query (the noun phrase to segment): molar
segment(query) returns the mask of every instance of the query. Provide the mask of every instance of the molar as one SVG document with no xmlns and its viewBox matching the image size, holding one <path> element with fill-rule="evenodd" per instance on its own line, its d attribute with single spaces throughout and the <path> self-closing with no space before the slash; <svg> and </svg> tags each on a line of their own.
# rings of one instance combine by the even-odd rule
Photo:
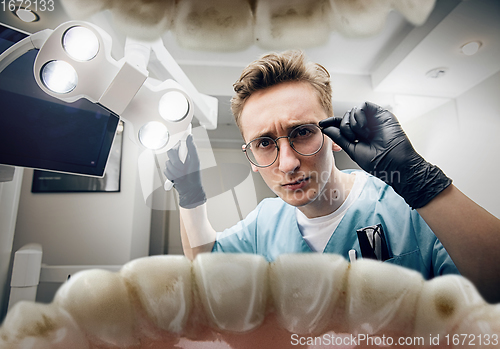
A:
<svg viewBox="0 0 500 349">
<path fill-rule="evenodd" d="M 140 304 L 154 324 L 161 329 L 174 333 L 180 333 L 184 328 L 191 309 L 192 301 L 191 262 L 183 256 L 154 256 L 135 260 L 126 264 L 120 272 L 124 279 L 130 293 L 137 296 Z"/>
<path fill-rule="evenodd" d="M 134 327 L 134 317 L 131 304 L 124 281 L 120 275 L 107 271 L 94 269 L 77 273 L 59 289 L 54 298 L 54 303 L 69 312 L 84 331 L 90 335 L 108 344 L 125 347 L 135 343 L 132 331 Z"/>
<path fill-rule="evenodd" d="M 66 311 L 54 305 L 50 305 L 21 301 L 16 304 L 8 313 L 0 330 L 0 348 L 60 349 L 85 349 L 89 348 L 89 344 L 85 336 L 76 323 Z"/>
<path fill-rule="evenodd" d="M 350 331 L 355 334 L 360 333 L 368 334 L 385 333 L 405 333 L 414 326 L 414 322 L 417 301 L 424 283 L 423 279 L 418 272 L 405 268 L 369 259 L 361 259 L 352 264 L 348 280 L 347 306 L 346 315 Z"/>
<path fill-rule="evenodd" d="M 201 302 L 208 318 L 218 329 L 237 332 L 249 331 L 261 325 L 264 319 L 268 295 L 268 278 L 267 273 L 268 263 L 261 255 L 218 253 L 204 253 L 198 255 L 193 263 L 193 271 Z"/>
<path fill-rule="evenodd" d="M 439 334 L 441 337 L 446 334 L 451 332 L 451 329 L 465 316 L 473 310 L 486 304 L 473 285 L 470 281 L 463 277 L 458 275 L 445 275 L 433 279 L 425 283 L 420 296 L 416 318 L 415 335 L 431 335 L 435 336 Z M 464 333 L 470 333 L 469 331 Z"/>
<path fill-rule="evenodd" d="M 271 291 L 279 320 L 282 326 L 290 332 L 300 334 L 320 333 L 330 325 L 331 315 L 337 303 L 339 296 L 345 288 L 345 275 L 348 264 L 344 258 L 338 255 L 306 254 L 289 254 L 280 256 L 271 264 L 269 277 L 271 287 Z"/>
</svg>

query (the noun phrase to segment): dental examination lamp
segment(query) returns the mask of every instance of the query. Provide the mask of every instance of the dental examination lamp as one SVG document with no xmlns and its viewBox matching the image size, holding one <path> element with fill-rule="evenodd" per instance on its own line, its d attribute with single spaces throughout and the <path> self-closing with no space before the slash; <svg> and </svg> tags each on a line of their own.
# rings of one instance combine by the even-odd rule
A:
<svg viewBox="0 0 500 349">
<path fill-rule="evenodd" d="M 39 49 L 34 65 L 34 73 L 35 79 L 40 88 L 49 95 L 66 102 L 70 103 L 82 98 L 98 104 L 118 115 L 123 121 L 132 126 L 134 137 L 136 143 L 159 154 L 164 152 L 181 142 L 180 157 L 184 160 L 187 155 L 187 147 L 183 143 L 191 130 L 191 122 L 195 112 L 202 125 L 209 129 L 216 129 L 217 117 L 217 99 L 199 93 L 167 51 L 160 39 L 155 42 L 147 43 L 127 39 L 125 50 L 125 57 L 118 61 L 111 57 L 112 40 L 108 34 L 100 28 L 90 23 L 79 21 L 71 21 L 62 24 L 53 30 L 47 29 L 33 34 L 9 48 L 0 57 L 0 72 L 13 61 L 31 49 Z M 147 66 L 151 49 L 154 51 L 159 61 L 176 81 L 169 79 L 162 82 L 148 77 Z"/>
</svg>

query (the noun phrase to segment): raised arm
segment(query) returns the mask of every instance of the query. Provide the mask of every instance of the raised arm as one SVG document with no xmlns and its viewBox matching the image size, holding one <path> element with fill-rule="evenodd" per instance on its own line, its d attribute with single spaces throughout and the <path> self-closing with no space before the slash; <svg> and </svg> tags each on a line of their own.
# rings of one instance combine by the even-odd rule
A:
<svg viewBox="0 0 500 349">
<path fill-rule="evenodd" d="M 183 163 L 179 157 L 179 145 L 169 150 L 167 154 L 169 159 L 166 163 L 165 170 L 165 174 L 179 194 L 181 239 L 185 256 L 192 260 L 198 253 L 211 251 L 215 241 L 216 232 L 212 227 L 208 219 L 206 207 L 206 196 L 201 183 L 200 168 L 200 163 L 197 151 L 191 134 L 186 141 L 188 151 L 186 159 Z"/>
<path fill-rule="evenodd" d="M 323 132 L 346 151 L 349 156 L 362 168 L 388 183 L 412 208 L 416 209 L 442 243 L 462 275 L 470 279 L 489 302 L 500 302 L 500 249 L 500 220 L 493 216 L 454 187 L 451 180 L 437 167 L 427 162 L 414 149 L 395 116 L 391 113 L 367 101 L 361 109 L 354 108 L 346 113 L 342 118 L 333 117 L 320 122 Z"/>
<path fill-rule="evenodd" d="M 426 205 L 417 210 L 445 247 L 461 273 L 474 283 L 485 299 L 490 302 L 500 302 L 500 220 L 470 199 L 453 185 L 450 185 Z"/>
</svg>

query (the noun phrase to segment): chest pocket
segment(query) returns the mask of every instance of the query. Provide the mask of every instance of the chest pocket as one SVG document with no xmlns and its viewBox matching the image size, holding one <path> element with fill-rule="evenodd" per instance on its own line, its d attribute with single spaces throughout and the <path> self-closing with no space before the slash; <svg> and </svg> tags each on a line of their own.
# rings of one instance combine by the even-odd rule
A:
<svg viewBox="0 0 500 349">
<path fill-rule="evenodd" d="M 385 261 L 393 257 L 388 247 L 387 240 L 385 236 L 383 228 L 381 224 L 377 224 L 369 227 L 358 229 L 357 232 L 358 241 L 360 246 L 361 254 L 364 258 L 375 259 L 381 261 Z"/>
<path fill-rule="evenodd" d="M 385 263 L 389 263 L 400 266 L 415 270 L 420 272 L 425 279 L 428 279 L 432 277 L 431 271 L 424 267 L 421 261 L 421 254 L 419 249 L 399 255 L 386 260 Z"/>
</svg>

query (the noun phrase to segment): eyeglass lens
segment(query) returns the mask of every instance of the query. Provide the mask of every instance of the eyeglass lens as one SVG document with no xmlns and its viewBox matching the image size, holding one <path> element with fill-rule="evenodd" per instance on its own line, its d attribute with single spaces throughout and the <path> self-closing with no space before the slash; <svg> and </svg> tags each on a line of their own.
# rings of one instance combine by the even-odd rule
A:
<svg viewBox="0 0 500 349">
<path fill-rule="evenodd" d="M 324 140 L 323 135 L 319 127 L 313 124 L 306 124 L 294 128 L 290 133 L 288 137 L 290 143 L 293 149 L 299 154 L 307 156 L 313 155 L 321 149 Z M 249 160 L 255 165 L 261 167 L 270 166 L 278 158 L 278 150 L 277 139 L 281 138 L 274 139 L 270 137 L 260 137 L 247 144 L 246 149 L 246 154 Z"/>
</svg>

